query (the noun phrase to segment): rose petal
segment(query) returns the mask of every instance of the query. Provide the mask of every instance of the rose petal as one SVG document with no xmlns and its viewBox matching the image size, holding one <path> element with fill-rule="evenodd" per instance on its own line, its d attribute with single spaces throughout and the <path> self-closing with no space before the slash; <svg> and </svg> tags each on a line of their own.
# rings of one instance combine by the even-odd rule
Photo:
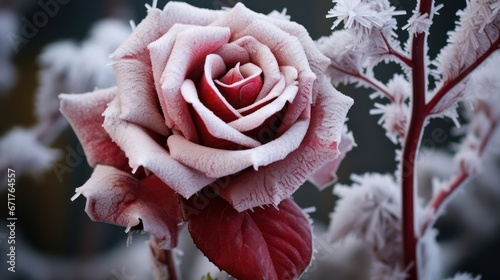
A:
<svg viewBox="0 0 500 280">
<path fill-rule="evenodd" d="M 196 141 L 196 130 L 193 124 L 192 118 L 187 105 L 181 96 L 180 89 L 184 80 L 188 78 L 189 73 L 204 62 L 206 56 L 219 48 L 229 40 L 230 32 L 229 28 L 223 27 L 201 27 L 197 26 L 181 32 L 177 36 L 175 43 L 161 79 L 162 90 L 159 94 L 159 98 L 165 100 L 161 103 L 164 104 L 163 111 L 165 115 L 169 115 L 174 124 L 173 128 L 179 131 L 191 141 Z"/>
<path fill-rule="evenodd" d="M 330 64 L 330 59 L 325 56 L 321 52 L 317 47 L 306 28 L 296 22 L 290 21 L 286 21 L 269 17 L 267 17 L 270 22 L 286 32 L 296 37 L 297 37 L 304 49 L 306 55 L 308 59 L 309 65 L 311 69 L 314 73 L 318 75 L 324 73 L 327 68 Z"/>
<path fill-rule="evenodd" d="M 292 152 L 283 160 L 275 162 L 256 171 L 248 169 L 236 176 L 232 177 L 227 187 L 219 190 L 219 194 L 232 204 L 235 209 L 241 211 L 268 204 L 278 205 L 280 201 L 292 195 L 294 191 L 304 183 L 307 178 L 321 168 L 326 162 L 330 161 L 338 155 L 338 146 L 341 136 L 342 127 L 348 110 L 353 105 L 353 100 L 337 91 L 326 79 L 322 78 L 319 82 L 317 89 L 318 94 L 317 103 L 312 110 L 311 123 L 306 135 L 299 148 Z"/>
<path fill-rule="evenodd" d="M 117 91 L 116 87 L 82 94 L 61 94 L 61 112 L 69 122 L 73 128 L 85 152 L 89 165 L 93 167 L 98 164 L 104 164 L 114 166 L 121 169 L 127 167 L 128 160 L 122 150 L 112 141 L 107 132 L 103 129 L 102 125 L 104 121 L 102 114 L 106 108 L 107 104 L 115 97 Z"/>
<path fill-rule="evenodd" d="M 226 140 L 236 144 L 251 148 L 259 146 L 261 143 L 245 135 L 233 128 L 229 126 L 212 112 L 203 105 L 198 98 L 196 88 L 192 80 L 185 80 L 183 84 L 182 83 L 181 93 L 187 103 L 191 104 L 210 134 L 211 135 L 222 140 Z"/>
<path fill-rule="evenodd" d="M 255 64 L 261 68 L 263 72 L 264 82 L 260 91 L 256 99 L 258 101 L 266 96 L 269 92 L 280 79 L 280 73 L 278 63 L 275 57 L 269 48 L 269 47 L 256 40 L 256 39 L 250 36 L 246 36 L 236 40 L 233 43 L 238 45 L 244 48 L 250 56 L 251 62 Z"/>
<path fill-rule="evenodd" d="M 216 149 L 203 146 L 191 142 L 180 136 L 176 135 L 170 136 L 167 142 L 172 157 L 186 165 L 205 173 L 208 177 L 221 177 L 234 174 L 248 167 L 252 166 L 256 171 L 260 166 L 265 166 L 285 158 L 291 152 L 298 148 L 307 130 L 309 124 L 309 120 L 300 120 L 285 133 L 281 137 L 270 142 L 252 149 L 232 151 Z"/>
<path fill-rule="evenodd" d="M 238 64 L 219 80 L 215 80 L 215 83 L 226 99 L 231 104 L 236 108 L 241 108 L 253 104 L 262 87 L 263 81 L 261 76 L 262 72 L 261 68 L 252 63 L 243 64 L 241 67 L 239 62 Z"/>
<path fill-rule="evenodd" d="M 299 74 L 298 80 L 299 84 L 299 94 L 292 104 L 288 107 L 287 112 L 282 122 L 278 135 L 286 131 L 298 118 L 309 118 L 310 114 L 309 107 L 315 97 L 312 91 L 314 80 L 317 78 L 310 68 L 309 59 L 300 40 L 292 34 L 286 32 L 274 24 L 277 21 L 264 15 L 256 13 L 248 9 L 242 4 L 238 3 L 233 9 L 212 24 L 214 25 L 229 26 L 232 31 L 232 38 L 240 38 L 246 36 L 252 36 L 258 41 L 270 48 L 279 65 L 287 65 L 295 67 Z M 305 41 L 304 36 L 300 30 L 291 25 L 288 29 L 293 31 L 294 34 L 300 34 L 300 38 Z M 318 56 L 322 61 L 321 65 L 326 61 L 324 56 Z M 316 54 L 319 52 L 314 52 L 308 51 L 307 54 Z M 285 21 L 281 21 L 280 26 L 285 26 Z M 307 46 L 315 48 L 314 46 L 306 42 Z"/>
<path fill-rule="evenodd" d="M 265 97 L 261 99 L 249 106 L 239 109 L 238 110 L 239 113 L 243 115 L 248 115 L 257 111 L 258 110 L 271 102 L 281 95 L 285 89 L 286 85 L 286 81 L 283 75 L 282 75 L 279 80 Z"/>
<path fill-rule="evenodd" d="M 348 132 L 346 126 L 345 126 L 342 134 L 340 143 L 338 147 L 340 153 L 338 157 L 332 161 L 327 163 L 319 170 L 307 179 L 312 183 L 320 190 L 324 189 L 337 181 L 336 173 L 338 169 L 340 164 L 344 158 L 346 154 L 353 149 L 356 145 L 354 138 L 352 133 Z"/>
<path fill-rule="evenodd" d="M 298 88 L 297 86 L 292 84 L 286 87 L 282 93 L 275 100 L 261 108 L 257 111 L 229 123 L 230 126 L 242 132 L 251 130 L 256 128 L 260 126 L 266 120 L 284 108 L 286 104 L 292 102 L 296 96 Z M 278 133 L 274 130 L 274 134 Z"/>
<path fill-rule="evenodd" d="M 77 194 L 83 194 L 87 199 L 85 211 L 93 221 L 98 221 L 130 228 L 138 225 L 142 222 L 143 229 L 158 239 L 158 245 L 163 249 L 171 249 L 176 247 L 178 239 L 179 226 L 182 222 L 182 213 L 177 196 L 174 191 L 155 176 L 151 176 L 140 181 L 132 175 L 109 166 L 98 165 L 89 180 L 81 187 L 76 189 Z"/>
<path fill-rule="evenodd" d="M 211 54 L 206 57 L 204 68 L 204 73 L 198 87 L 198 97 L 202 105 L 203 105 L 214 113 L 218 117 L 225 122 L 229 122 L 241 117 L 241 115 L 224 97 L 214 83 L 214 78 L 218 77 L 226 71 L 226 65 L 221 57 L 217 55 Z"/>
<path fill-rule="evenodd" d="M 125 120 L 139 124 L 164 135 L 168 132 L 164 126 L 164 119 L 168 121 L 168 116 L 162 117 L 159 111 L 158 99 L 154 93 L 154 84 L 152 80 L 151 65 L 147 45 L 159 38 L 168 31 L 174 24 L 178 23 L 204 25 L 208 25 L 218 17 L 221 12 L 217 11 L 197 8 L 185 3 L 177 2 L 168 2 L 163 11 L 156 9 L 150 9 L 146 18 L 139 24 L 131 35 L 111 56 L 112 62 L 116 63 L 114 67 L 118 86 L 120 90 L 120 95 L 123 95 L 121 105 L 122 114 L 121 117 Z M 136 74 L 141 72 L 141 76 Z"/>
<path fill-rule="evenodd" d="M 148 45 L 149 52 L 156 91 L 157 92 L 161 92 L 161 78 L 175 42 L 176 37 L 178 33 L 184 30 L 188 29 L 192 27 L 192 25 L 178 24 L 174 24 L 165 34 L 155 41 L 154 41 Z M 165 123 L 169 128 L 174 126 L 173 122 L 168 115 L 165 115 Z M 160 98 L 159 101 L 162 108 L 165 108 L 164 99 Z M 158 94 L 155 94 L 155 99 L 158 100 Z"/>
<path fill-rule="evenodd" d="M 112 138 L 125 153 L 129 161 L 130 166 L 134 171 L 141 166 L 152 172 L 183 197 L 188 198 L 200 190 L 205 186 L 216 180 L 216 178 L 209 178 L 200 172 L 185 166 L 170 157 L 166 149 L 155 142 L 144 128 L 120 119 L 119 114 L 118 100 L 114 99 L 109 105 L 104 113 L 105 119 L 103 126 Z"/>
<path fill-rule="evenodd" d="M 222 45 L 220 48 L 213 52 L 213 55 L 217 55 L 221 57 L 226 65 L 234 65 L 239 62 L 243 64 L 246 63 L 250 62 L 250 56 L 247 50 L 244 48 L 233 42 Z"/>
<path fill-rule="evenodd" d="M 136 56 L 139 54 L 147 55 L 147 45 L 156 40 L 169 31 L 170 28 L 175 24 L 208 25 L 219 17 L 224 12 L 198 8 L 183 2 L 168 2 L 162 11 L 158 9 L 150 9 L 145 19 L 140 22 L 134 30 L 130 37 L 116 50 L 112 56 L 113 59 L 119 59 L 125 57 Z"/>
</svg>

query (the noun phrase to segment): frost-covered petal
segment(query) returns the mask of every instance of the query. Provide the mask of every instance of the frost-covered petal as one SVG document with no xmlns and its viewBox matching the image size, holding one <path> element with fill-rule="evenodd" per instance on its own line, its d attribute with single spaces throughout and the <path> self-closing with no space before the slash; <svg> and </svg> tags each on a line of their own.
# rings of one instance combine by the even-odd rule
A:
<svg viewBox="0 0 500 280">
<path fill-rule="evenodd" d="M 129 174 L 109 166 L 98 165 L 89 180 L 82 186 L 76 189 L 77 194 L 83 194 L 87 199 L 85 210 L 92 220 L 127 227 L 127 231 L 141 223 L 144 230 L 157 238 L 159 247 L 163 249 L 171 249 L 176 247 L 178 239 L 179 226 L 182 222 L 182 213 L 178 198 L 175 192 L 154 175 L 140 180 Z"/>
<path fill-rule="evenodd" d="M 224 122 L 229 122 L 242 116 L 227 100 L 216 86 L 214 79 L 223 75 L 226 71 L 226 65 L 222 57 L 214 54 L 211 54 L 206 57 L 204 68 L 204 72 L 197 87 L 198 93 L 198 98 L 200 101 L 200 106 L 204 106 L 211 111 Z"/>
<path fill-rule="evenodd" d="M 147 16 L 137 27 L 132 34 L 112 55 L 112 61 L 116 62 L 115 67 L 115 71 L 122 73 L 116 77 L 119 88 L 123 87 L 130 92 L 123 97 L 122 108 L 122 118 L 150 128 L 161 134 L 166 134 L 167 131 L 163 124 L 163 119 L 158 109 L 158 101 L 154 89 L 153 76 L 151 72 L 151 64 L 147 47 L 152 42 L 164 35 L 175 23 L 206 25 L 215 20 L 220 12 L 196 8 L 185 3 L 177 2 L 169 2 L 162 11 L 158 9 L 150 9 Z M 135 110 L 139 104 L 145 110 Z M 138 77 L 137 72 L 142 74 Z"/>
<path fill-rule="evenodd" d="M 89 165 L 93 167 L 98 164 L 103 164 L 113 166 L 120 169 L 127 166 L 127 160 L 123 152 L 111 139 L 102 126 L 105 118 L 102 115 L 108 104 L 116 95 L 117 91 L 116 87 L 82 94 L 60 94 L 61 104 L 61 112 L 70 123 L 84 149 Z"/>
<path fill-rule="evenodd" d="M 196 141 L 196 131 L 189 109 L 180 92 L 181 86 L 185 79 L 191 78 L 188 75 L 205 61 L 206 56 L 216 50 L 224 44 L 228 42 L 230 35 L 230 30 L 225 27 L 201 27 L 197 26 L 181 32 L 176 36 L 176 40 L 160 81 L 162 86 L 162 90 L 159 94 L 164 114 L 169 116 L 173 123 L 173 129 L 180 131 L 187 138 L 192 141 Z"/>
<path fill-rule="evenodd" d="M 129 164 L 132 169 L 136 170 L 141 166 L 152 172 L 183 197 L 188 198 L 216 179 L 205 176 L 200 172 L 185 166 L 172 158 L 166 149 L 154 140 L 150 132 L 139 126 L 120 119 L 119 114 L 118 99 L 114 99 L 109 105 L 104 114 L 105 118 L 104 127 L 111 137 L 125 153 L 129 160 Z"/>
<path fill-rule="evenodd" d="M 258 171 L 252 170 L 246 170 L 236 176 L 230 177 L 229 185 L 218 191 L 220 195 L 232 204 L 234 208 L 240 211 L 263 205 L 270 204 L 276 205 L 291 194 L 304 183 L 306 179 L 318 170 L 327 162 L 338 155 L 338 145 L 341 138 L 341 133 L 347 112 L 352 104 L 353 100 L 334 89 L 328 81 L 322 79 L 321 86 L 317 87 L 318 93 L 317 103 L 312 110 L 311 122 L 305 137 L 298 149 L 292 152 L 284 159 L 262 167 Z"/>
<path fill-rule="evenodd" d="M 257 170 L 261 167 L 283 159 L 291 152 L 297 149 L 305 135 L 309 124 L 309 120 L 300 120 L 284 134 L 280 137 L 266 144 L 250 149 L 240 150 L 234 151 L 217 149 L 206 147 L 190 142 L 181 136 L 174 135 L 168 138 L 168 144 L 172 157 L 186 165 L 191 167 L 204 173 L 210 177 L 222 177 L 234 174 L 248 167 L 252 167 Z"/>
<path fill-rule="evenodd" d="M 345 157 L 348 152 L 352 150 L 356 145 L 352 132 L 348 132 L 347 126 L 344 126 L 344 128 L 339 146 L 338 147 L 340 153 L 336 159 L 327 163 L 319 170 L 311 176 L 308 180 L 315 185 L 318 189 L 322 190 L 329 186 L 337 181 L 337 177 L 336 173 L 342 161 Z"/>
<path fill-rule="evenodd" d="M 192 106 L 196 114 L 201 120 L 200 126 L 203 125 L 207 128 L 208 133 L 215 138 L 232 142 L 245 147 L 257 147 L 261 143 L 245 135 L 233 128 L 229 126 L 212 112 L 205 107 L 198 98 L 196 88 L 192 80 L 185 80 L 182 86 L 181 91 L 182 96 L 186 102 Z M 200 135 L 201 138 L 206 135 Z"/>
</svg>

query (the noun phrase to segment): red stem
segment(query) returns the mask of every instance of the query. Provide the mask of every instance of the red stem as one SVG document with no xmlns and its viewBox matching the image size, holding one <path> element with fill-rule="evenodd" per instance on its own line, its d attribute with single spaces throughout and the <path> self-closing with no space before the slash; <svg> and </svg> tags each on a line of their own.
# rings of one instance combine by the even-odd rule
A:
<svg viewBox="0 0 500 280">
<path fill-rule="evenodd" d="M 367 83 L 373 89 L 377 90 L 383 93 L 391 102 L 395 102 L 394 98 L 390 93 L 387 88 L 386 88 L 381 84 L 376 81 L 374 81 L 366 76 L 360 73 L 361 72 L 356 72 L 354 73 L 346 71 L 333 65 L 331 65 L 334 69 L 345 74 L 346 75 L 354 77 Z"/>
<path fill-rule="evenodd" d="M 180 278 L 177 266 L 175 262 L 175 257 L 172 250 L 165 250 L 158 248 L 158 242 L 155 237 L 151 236 L 150 243 L 150 248 L 154 261 L 154 268 L 153 270 L 155 279 L 161 279 L 176 280 L 180 279 Z"/>
<path fill-rule="evenodd" d="M 403 53 L 401 53 L 392 47 L 389 43 L 387 39 L 381 31 L 379 31 L 382 38 L 388 50 L 388 54 L 392 55 L 398 59 L 402 62 L 409 67 L 413 67 L 413 63 L 412 60 Z"/>
<path fill-rule="evenodd" d="M 413 68 L 412 71 L 412 84 L 413 88 L 412 105 L 412 112 L 407 135 L 404 143 L 402 165 L 402 228 L 404 267 L 408 269 L 409 279 L 415 280 L 418 279 L 417 248 L 417 237 L 415 229 L 415 223 L 414 206 L 417 187 L 415 161 L 426 117 L 425 110 L 426 79 L 425 48 L 427 34 L 423 32 L 418 34 L 413 38 L 411 55 Z M 420 0 L 419 13 L 430 15 L 433 4 L 433 0 Z"/>
</svg>

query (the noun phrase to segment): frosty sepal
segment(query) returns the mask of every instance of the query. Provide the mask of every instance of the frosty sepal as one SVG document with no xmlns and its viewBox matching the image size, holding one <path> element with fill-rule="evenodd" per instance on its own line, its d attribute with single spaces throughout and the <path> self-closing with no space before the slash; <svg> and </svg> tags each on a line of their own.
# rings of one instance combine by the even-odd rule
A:
<svg viewBox="0 0 500 280">
<path fill-rule="evenodd" d="M 230 204 L 219 197 L 210 202 L 199 214 L 191 216 L 189 223 L 189 230 L 196 245 L 211 261 L 237 279 L 266 279 L 270 280 L 285 279 L 297 279 L 306 269 L 312 259 L 312 234 L 309 221 L 300 208 L 291 199 L 286 199 L 279 204 L 277 209 L 273 207 L 258 208 L 254 211 L 237 212 Z"/>
<path fill-rule="evenodd" d="M 157 238 L 159 248 L 164 249 L 171 249 L 177 246 L 179 226 L 182 222 L 182 214 L 177 194 L 157 177 L 153 175 L 142 179 L 138 179 L 130 174 L 109 166 L 97 165 L 90 179 L 81 187 L 76 189 L 77 196 L 82 193 L 87 199 L 85 211 L 92 220 L 127 227 L 127 232 L 132 228 L 142 225 L 142 229 Z"/>
</svg>

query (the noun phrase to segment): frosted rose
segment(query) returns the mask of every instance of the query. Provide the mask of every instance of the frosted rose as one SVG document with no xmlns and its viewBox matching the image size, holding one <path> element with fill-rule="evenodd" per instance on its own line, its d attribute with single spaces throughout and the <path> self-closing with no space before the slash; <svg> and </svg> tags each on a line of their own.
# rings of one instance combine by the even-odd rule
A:
<svg viewBox="0 0 500 280">
<path fill-rule="evenodd" d="M 144 175 L 152 174 L 181 196 L 188 198 L 219 178 L 224 178 L 227 184 L 216 192 L 239 211 L 268 204 L 276 205 L 289 196 L 311 175 L 338 155 L 338 146 L 346 114 L 353 101 L 333 88 L 324 73 L 330 61 L 320 53 L 304 28 L 296 23 L 256 13 L 239 4 L 230 10 L 216 11 L 196 8 L 184 3 L 169 2 L 163 10 L 152 8 L 133 33 L 111 57 L 117 82 L 117 88 L 81 95 L 63 95 L 62 111 L 71 122 L 84 146 L 91 165 L 102 164 L 113 166 L 121 172 L 127 171 L 123 163 L 128 163 L 134 174 L 136 170 L 145 170 Z M 98 126 L 101 122 L 105 102 L 110 102 L 104 113 L 104 128 L 107 134 Z M 108 134 L 121 150 L 114 149 Z"/>
</svg>

